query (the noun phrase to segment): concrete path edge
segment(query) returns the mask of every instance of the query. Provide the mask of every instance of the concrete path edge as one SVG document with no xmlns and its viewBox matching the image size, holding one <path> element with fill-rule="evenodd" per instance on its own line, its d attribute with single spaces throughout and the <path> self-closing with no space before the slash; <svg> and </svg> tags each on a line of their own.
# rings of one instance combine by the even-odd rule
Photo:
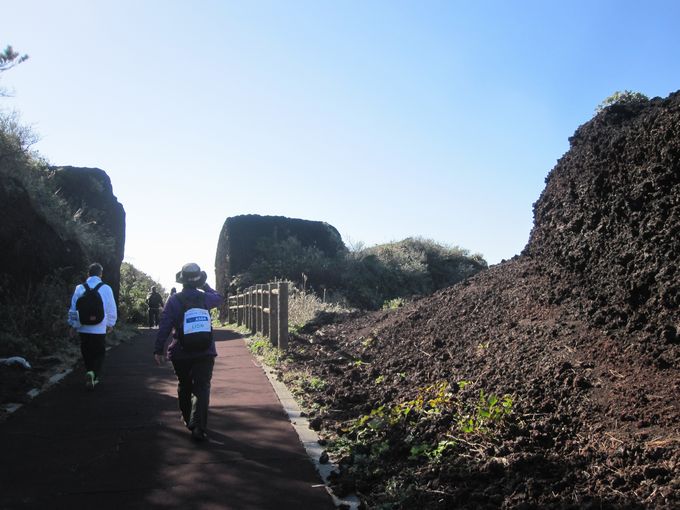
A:
<svg viewBox="0 0 680 510">
<path fill-rule="evenodd" d="M 324 450 L 319 443 L 319 435 L 309 427 L 309 422 L 302 414 L 301 410 L 290 391 L 282 382 L 278 380 L 273 370 L 263 363 L 258 363 L 266 375 L 280 402 L 300 440 L 306 452 L 323 482 L 336 507 L 357 510 L 360 506 L 360 500 L 356 495 L 351 494 L 341 498 L 334 493 L 329 484 L 329 477 L 332 471 L 337 470 L 338 466 L 330 461 L 322 464 L 319 460 Z"/>
</svg>

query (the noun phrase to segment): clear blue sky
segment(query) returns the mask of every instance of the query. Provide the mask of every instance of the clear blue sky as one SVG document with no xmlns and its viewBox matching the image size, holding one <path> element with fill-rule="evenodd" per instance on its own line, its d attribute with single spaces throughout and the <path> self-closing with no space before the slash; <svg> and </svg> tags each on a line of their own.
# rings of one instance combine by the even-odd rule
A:
<svg viewBox="0 0 680 510">
<path fill-rule="evenodd" d="M 30 60 L 2 75 L 2 86 L 15 90 L 12 98 L 0 100 L 0 107 L 16 109 L 42 138 L 35 148 L 53 164 L 100 167 L 111 176 L 114 192 L 127 211 L 126 259 L 169 287 L 182 263 L 196 260 L 212 277 L 218 235 L 226 217 L 242 214 L 279 215 L 325 221 L 337 227 L 346 242 L 376 244 L 418 235 L 481 253 L 492 264 L 521 252 L 533 223 L 532 206 L 541 193 L 546 175 L 568 148 L 568 137 L 593 115 L 595 107 L 614 91 L 628 89 L 662 97 L 680 88 L 680 68 L 678 64 L 680 2 L 672 1 L 363 1 L 97 1 L 17 0 L 3 4 L 0 22 L 0 43 L 30 55 Z"/>
</svg>

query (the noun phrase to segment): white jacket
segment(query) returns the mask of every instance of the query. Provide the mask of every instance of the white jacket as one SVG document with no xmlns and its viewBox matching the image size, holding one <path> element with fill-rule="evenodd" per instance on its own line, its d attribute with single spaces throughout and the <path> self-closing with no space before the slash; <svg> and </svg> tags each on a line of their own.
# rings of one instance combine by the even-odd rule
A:
<svg viewBox="0 0 680 510">
<path fill-rule="evenodd" d="M 111 287 L 105 284 L 100 287 L 98 291 L 103 301 L 105 316 L 101 323 L 93 325 L 81 325 L 77 318 L 76 303 L 79 297 L 85 293 L 85 289 L 82 284 L 77 286 L 72 297 L 71 304 L 68 316 L 68 323 L 82 333 L 101 334 L 105 334 L 108 327 L 113 327 L 117 320 L 117 308 Z M 103 280 L 97 276 L 90 276 L 86 281 L 88 287 L 93 288 Z"/>
</svg>

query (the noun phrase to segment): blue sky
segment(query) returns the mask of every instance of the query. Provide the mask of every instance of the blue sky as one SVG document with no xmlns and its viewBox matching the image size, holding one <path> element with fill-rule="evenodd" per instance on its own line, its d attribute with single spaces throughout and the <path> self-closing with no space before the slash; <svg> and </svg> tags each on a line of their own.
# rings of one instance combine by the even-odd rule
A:
<svg viewBox="0 0 680 510">
<path fill-rule="evenodd" d="M 53 1 L 21 0 L 3 6 L 0 22 L 0 45 L 11 44 L 31 59 L 3 75 L 1 85 L 14 90 L 12 98 L 0 99 L 0 107 L 17 110 L 42 138 L 35 148 L 53 164 L 99 167 L 106 171 L 127 214 L 126 259 L 168 286 L 183 263 L 196 260 L 212 276 L 218 236 L 226 217 L 242 214 L 280 215 L 328 222 L 336 227 L 347 242 L 371 245 L 418 235 L 481 253 L 491 264 L 519 253 L 527 242 L 533 221 L 532 206 L 542 191 L 546 175 L 565 152 L 574 129 L 591 118 L 596 106 L 614 91 L 628 89 L 663 97 L 679 88 L 680 2 L 670 1 L 336 1 Z"/>
</svg>

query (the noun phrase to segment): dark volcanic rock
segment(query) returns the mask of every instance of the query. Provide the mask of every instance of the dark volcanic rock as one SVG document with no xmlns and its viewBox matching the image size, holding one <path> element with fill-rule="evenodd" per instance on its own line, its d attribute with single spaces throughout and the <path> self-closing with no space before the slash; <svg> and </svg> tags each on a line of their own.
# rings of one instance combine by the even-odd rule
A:
<svg viewBox="0 0 680 510">
<path fill-rule="evenodd" d="M 68 166 L 62 167 L 53 167 L 54 174 L 53 178 L 60 191 L 61 197 L 65 199 L 74 213 L 78 211 L 87 222 L 94 224 L 107 237 L 112 240 L 112 246 L 108 247 L 99 257 L 104 269 L 104 279 L 112 288 L 117 300 L 120 286 L 120 267 L 124 257 L 125 237 L 125 210 L 114 195 L 110 178 L 103 170 L 96 168 L 83 168 Z"/>
<path fill-rule="evenodd" d="M 678 341 L 680 235 L 680 93 L 664 99 L 609 107 L 578 129 L 571 141 L 571 147 L 546 179 L 546 188 L 535 206 L 535 226 L 523 254 L 436 294 L 393 311 L 354 317 L 292 338 L 290 367 L 325 383 L 307 396 L 310 419 L 318 418 L 330 445 L 339 434 L 345 442 L 360 439 L 351 454 L 345 450 L 334 482 L 339 489 L 359 491 L 369 507 L 426 508 L 680 508 L 680 405 L 680 345 Z M 504 426 L 479 434 L 463 432 L 458 423 L 468 408 L 480 407 L 480 391 L 512 397 L 512 414 Z M 386 409 L 413 409 L 425 389 L 443 381 L 451 387 L 464 380 L 470 382 L 455 394 L 456 405 L 420 416 L 407 428 L 394 412 L 382 420 Z M 450 441 L 436 462 L 413 454 Z M 351 431 L 357 423 L 369 424 L 360 433 Z"/>
<path fill-rule="evenodd" d="M 14 178 L 0 174 L 0 247 L 0 271 L 3 281 L 0 285 L 6 287 L 0 290 L 15 294 L 19 292 L 23 295 L 27 290 L 42 282 L 47 276 L 55 276 L 71 282 L 81 270 L 85 262 L 85 256 L 80 246 L 75 240 L 63 239 L 63 232 L 58 232 L 36 209 L 24 185 Z"/>
<path fill-rule="evenodd" d="M 570 273 L 573 291 L 578 294 L 591 322 L 632 334 L 644 330 L 643 337 L 671 339 L 680 299 L 680 198 L 680 92 L 665 99 L 656 99 L 644 104 L 624 104 L 612 106 L 578 129 L 570 140 L 572 148 L 558 163 L 546 180 L 546 188 L 534 206 L 535 225 L 524 253 Z"/>
<path fill-rule="evenodd" d="M 276 242 L 285 240 L 291 237 L 295 239 L 304 247 L 315 247 L 328 257 L 333 257 L 346 250 L 345 246 L 339 233 L 334 227 L 324 222 L 290 218 L 279 216 L 242 215 L 227 218 L 221 231 L 216 254 L 215 266 L 218 290 L 225 293 L 233 277 L 249 268 L 257 254 L 258 243 L 264 240 Z"/>
</svg>

